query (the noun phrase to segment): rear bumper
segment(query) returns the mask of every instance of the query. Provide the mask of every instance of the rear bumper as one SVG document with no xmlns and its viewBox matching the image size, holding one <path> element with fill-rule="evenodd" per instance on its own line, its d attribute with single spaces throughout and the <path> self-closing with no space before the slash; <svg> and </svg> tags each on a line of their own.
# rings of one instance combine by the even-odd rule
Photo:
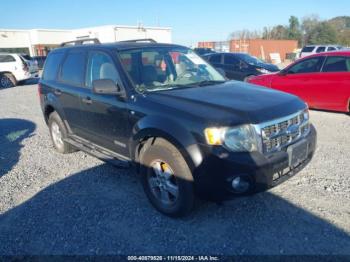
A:
<svg viewBox="0 0 350 262">
<path fill-rule="evenodd" d="M 307 158 L 295 168 L 289 168 L 289 154 L 285 151 L 277 152 L 266 156 L 258 152 L 250 153 L 235 153 L 229 152 L 221 148 L 216 148 L 211 151 L 199 167 L 194 171 L 195 185 L 196 192 L 202 197 L 214 200 L 222 200 L 231 198 L 235 196 L 245 195 L 266 190 L 279 184 L 285 181 L 299 172 L 310 162 L 315 152 L 317 136 L 315 128 L 311 124 L 311 129 L 308 135 L 304 138 L 307 142 L 308 146 L 308 151 Z M 247 180 L 251 185 L 247 192 L 240 194 L 236 193 L 232 187 L 232 180 L 239 176 Z"/>
</svg>

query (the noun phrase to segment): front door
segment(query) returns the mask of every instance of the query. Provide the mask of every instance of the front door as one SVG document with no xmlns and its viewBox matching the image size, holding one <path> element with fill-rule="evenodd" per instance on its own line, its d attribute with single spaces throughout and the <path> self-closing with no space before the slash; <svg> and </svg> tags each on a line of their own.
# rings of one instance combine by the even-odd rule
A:
<svg viewBox="0 0 350 262">
<path fill-rule="evenodd" d="M 314 95 L 318 86 L 319 76 L 321 75 L 320 70 L 324 61 L 324 57 L 314 57 L 312 58 L 305 59 L 297 63 L 278 74 L 273 78 L 271 85 L 272 88 L 296 95 L 306 102 L 311 106 L 314 106 L 316 101 Z"/>
<path fill-rule="evenodd" d="M 226 73 L 226 77 L 230 79 L 238 80 L 243 81 L 245 77 L 245 72 L 242 70 L 241 65 L 243 62 L 229 54 L 225 54 L 224 57 L 224 69 Z"/>
<path fill-rule="evenodd" d="M 92 142 L 109 149 L 124 156 L 128 155 L 128 151 L 127 146 L 128 140 L 126 136 L 128 125 L 128 112 L 125 100 L 115 95 L 110 95 L 96 94 L 92 92 L 92 84 L 94 80 L 101 79 L 111 79 L 116 83 L 120 84 L 120 78 L 114 62 L 110 55 L 101 51 L 91 51 L 88 55 L 88 61 L 86 73 L 86 88 L 81 94 L 81 101 L 80 99 L 82 121 L 84 124 L 81 128 L 83 134 L 82 136 Z"/>
</svg>

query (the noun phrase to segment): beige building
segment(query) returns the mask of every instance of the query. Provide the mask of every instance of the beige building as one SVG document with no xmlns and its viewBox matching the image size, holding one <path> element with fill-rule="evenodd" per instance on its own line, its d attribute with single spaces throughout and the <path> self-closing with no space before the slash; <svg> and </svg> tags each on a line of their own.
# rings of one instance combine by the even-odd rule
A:
<svg viewBox="0 0 350 262">
<path fill-rule="evenodd" d="M 47 55 L 48 51 L 59 46 L 63 42 L 87 38 L 98 38 L 103 43 L 134 39 L 147 38 L 152 38 L 158 42 L 171 43 L 171 28 L 167 27 L 145 27 L 141 25 L 135 26 L 105 25 L 107 26 L 101 26 L 86 28 L 68 30 L 48 29 L 34 29 L 28 30 L 6 29 L 0 29 L 0 52 L 25 53 L 35 56 Z"/>
</svg>

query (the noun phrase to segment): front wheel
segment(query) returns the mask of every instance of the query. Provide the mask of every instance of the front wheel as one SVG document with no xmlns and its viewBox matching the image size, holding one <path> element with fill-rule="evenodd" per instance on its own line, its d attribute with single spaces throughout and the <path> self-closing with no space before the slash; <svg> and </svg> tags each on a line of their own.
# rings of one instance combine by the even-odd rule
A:
<svg viewBox="0 0 350 262">
<path fill-rule="evenodd" d="M 140 156 L 141 172 L 141 179 L 144 190 L 148 198 L 154 207 L 163 214 L 174 217 L 184 216 L 190 213 L 194 206 L 195 197 L 193 187 L 193 178 L 190 170 L 185 160 L 175 146 L 165 140 L 160 138 L 156 138 L 153 143 L 148 143 L 142 148 Z"/>
</svg>

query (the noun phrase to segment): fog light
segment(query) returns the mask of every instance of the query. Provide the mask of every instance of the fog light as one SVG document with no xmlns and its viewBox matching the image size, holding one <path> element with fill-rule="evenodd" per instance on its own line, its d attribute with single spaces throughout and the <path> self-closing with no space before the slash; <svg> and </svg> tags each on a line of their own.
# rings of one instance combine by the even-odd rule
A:
<svg viewBox="0 0 350 262">
<path fill-rule="evenodd" d="M 246 179 L 240 176 L 237 177 L 233 179 L 231 184 L 233 189 L 236 193 L 244 193 L 248 191 L 250 187 L 250 182 Z"/>
</svg>

